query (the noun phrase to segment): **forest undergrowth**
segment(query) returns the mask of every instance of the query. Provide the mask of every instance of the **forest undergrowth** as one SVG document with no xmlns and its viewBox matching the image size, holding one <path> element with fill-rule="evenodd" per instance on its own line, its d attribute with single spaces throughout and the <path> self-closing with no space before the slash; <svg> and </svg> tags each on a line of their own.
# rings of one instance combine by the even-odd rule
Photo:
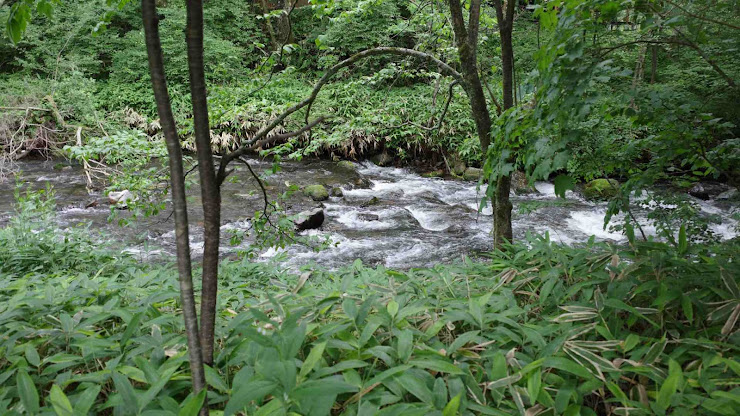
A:
<svg viewBox="0 0 740 416">
<path fill-rule="evenodd" d="M 357 263 L 339 270 L 305 270 L 300 274 L 284 271 L 279 265 L 235 259 L 222 263 L 218 311 L 216 360 L 207 370 L 208 400 L 216 414 L 390 415 L 627 414 L 735 415 L 740 401 L 737 319 L 740 313 L 738 240 L 717 245 L 693 244 L 681 238 L 676 245 L 636 241 L 624 246 L 593 242 L 574 247 L 553 243 L 545 236 L 534 236 L 493 254 L 485 261 L 469 261 L 426 269 L 394 270 Z M 18 195 L 18 213 L 0 233 L 0 366 L 0 407 L 2 415 L 35 414 L 196 415 L 203 397 L 192 396 L 176 271 L 170 264 L 143 264 L 94 240 L 85 225 L 59 230 L 51 221 L 54 194 L 48 191 Z"/>
</svg>

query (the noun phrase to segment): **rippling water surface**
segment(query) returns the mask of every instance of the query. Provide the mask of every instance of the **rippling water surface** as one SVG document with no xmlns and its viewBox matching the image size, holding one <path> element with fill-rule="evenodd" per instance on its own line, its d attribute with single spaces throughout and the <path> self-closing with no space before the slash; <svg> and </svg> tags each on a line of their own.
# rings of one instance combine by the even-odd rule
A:
<svg viewBox="0 0 740 416">
<path fill-rule="evenodd" d="M 342 188 L 344 196 L 331 198 L 323 203 L 327 220 L 320 230 L 306 231 L 313 236 L 326 237 L 338 244 L 318 253 L 306 247 L 296 245 L 279 250 L 269 249 L 258 254 L 260 260 L 281 259 L 291 268 L 313 263 L 330 268 L 350 264 L 356 259 L 397 268 L 427 266 L 456 259 L 491 249 L 491 208 L 487 207 L 478 212 L 482 192 L 475 183 L 422 177 L 406 169 L 378 167 L 369 162 L 358 163 L 355 172 L 327 161 L 312 160 L 301 162 L 284 162 L 281 171 L 267 178 L 268 190 L 272 197 L 284 191 L 289 184 L 304 186 L 317 183 Z M 168 212 L 136 222 L 133 226 L 122 228 L 106 221 L 111 211 L 106 204 L 84 208 L 90 200 L 105 198 L 100 192 L 88 195 L 83 172 L 74 166 L 59 170 L 53 169 L 54 162 L 30 161 L 21 164 L 23 181 L 38 189 L 50 183 L 56 189 L 59 225 L 68 226 L 82 222 L 90 223 L 92 232 L 100 232 L 100 238 L 122 242 L 126 250 L 144 259 L 174 253 L 173 221 Z M 619 242 L 626 240 L 622 234 L 602 227 L 606 204 L 587 202 L 573 192 L 568 192 L 565 201 L 556 198 L 552 183 L 536 183 L 537 194 L 513 196 L 515 238 L 522 238 L 527 232 L 548 233 L 552 240 L 572 244 L 585 241 L 593 234 L 597 239 Z M 245 229 L 249 224 L 248 220 L 263 204 L 255 180 L 241 166 L 223 190 L 223 231 Z M 721 218 L 721 223 L 712 224 L 712 230 L 724 238 L 736 236 L 736 223 L 729 216 L 735 208 L 697 200 L 703 213 Z M 191 246 L 195 257 L 202 252 L 201 230 L 202 218 L 198 189 L 190 189 Z M 0 214 L 5 222 L 12 214 L 12 180 L 0 184 Z M 287 209 L 291 214 L 320 205 L 299 193 L 288 199 Z M 225 255 L 245 247 L 230 246 L 226 236 L 222 245 Z M 524 213 L 519 208 L 526 203 L 542 205 L 531 213 Z M 268 170 L 270 163 L 252 160 L 258 171 Z M 645 230 L 653 234 L 655 229 L 646 223 Z"/>
</svg>

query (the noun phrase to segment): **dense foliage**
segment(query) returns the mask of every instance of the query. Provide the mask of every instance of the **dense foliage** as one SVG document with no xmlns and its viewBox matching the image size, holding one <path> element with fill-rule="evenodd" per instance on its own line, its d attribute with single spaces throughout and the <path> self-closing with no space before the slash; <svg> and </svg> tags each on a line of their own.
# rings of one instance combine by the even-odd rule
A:
<svg viewBox="0 0 740 416">
<path fill-rule="evenodd" d="M 736 243 L 715 246 L 686 244 L 639 243 L 623 248 L 594 243 L 572 249 L 537 237 L 483 263 L 468 262 L 429 269 L 402 271 L 368 268 L 359 263 L 338 271 L 312 271 L 299 276 L 279 271 L 273 265 L 238 261 L 223 263 L 215 364 L 207 372 L 209 403 L 227 414 L 409 414 L 587 414 L 735 414 L 740 396 L 736 381 L 740 373 L 736 327 L 740 305 Z M 6 414 L 166 414 L 195 415 L 201 398 L 191 396 L 176 276 L 168 265 L 143 265 L 91 242 L 82 229 L 57 230 L 44 218 L 54 200 L 45 195 L 31 194 L 21 197 L 18 218 L 0 232 L 0 287 L 0 325 L 4 337 L 0 345 L 0 403 Z"/>
</svg>

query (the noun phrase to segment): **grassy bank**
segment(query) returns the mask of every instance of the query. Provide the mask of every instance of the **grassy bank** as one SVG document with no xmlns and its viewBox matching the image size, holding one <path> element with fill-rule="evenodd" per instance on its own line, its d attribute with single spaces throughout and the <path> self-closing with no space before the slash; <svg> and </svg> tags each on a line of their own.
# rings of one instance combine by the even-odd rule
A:
<svg viewBox="0 0 740 416">
<path fill-rule="evenodd" d="M 275 265 L 236 260 L 222 263 L 215 365 L 207 370 L 209 402 L 226 414 L 422 414 L 680 414 L 735 415 L 740 401 L 737 318 L 740 307 L 738 241 L 717 245 L 641 243 L 623 247 L 595 244 L 568 248 L 536 236 L 483 263 L 467 262 L 409 271 L 369 268 L 357 263 L 336 271 L 317 270 L 298 275 L 283 272 Z M 173 266 L 142 264 L 91 242 L 84 227 L 60 231 L 46 219 L 53 201 L 32 195 L 19 198 L 19 214 L 0 234 L 0 407 L 8 414 L 196 414 L 198 398 L 191 395 L 176 272 Z"/>
</svg>

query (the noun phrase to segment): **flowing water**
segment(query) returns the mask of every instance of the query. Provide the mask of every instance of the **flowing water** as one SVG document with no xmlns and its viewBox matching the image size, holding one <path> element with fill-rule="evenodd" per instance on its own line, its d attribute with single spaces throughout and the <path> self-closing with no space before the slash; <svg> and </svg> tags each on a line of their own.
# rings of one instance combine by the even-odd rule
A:
<svg viewBox="0 0 740 416">
<path fill-rule="evenodd" d="M 424 177 L 405 169 L 378 167 L 369 162 L 358 163 L 355 170 L 340 167 L 329 161 L 309 160 L 301 162 L 282 162 L 280 171 L 267 177 L 268 192 L 273 198 L 293 184 L 301 187 L 317 183 L 343 189 L 343 197 L 333 197 L 322 203 L 315 202 L 298 192 L 286 201 L 287 211 L 292 214 L 323 204 L 326 219 L 321 229 L 303 232 L 311 235 L 328 238 L 335 244 L 320 253 L 302 245 L 260 251 L 257 260 L 278 260 L 293 268 L 309 264 L 332 268 L 350 264 L 357 258 L 368 264 L 400 268 L 428 266 L 484 252 L 492 248 L 492 219 L 490 206 L 479 211 L 481 192 L 475 183 Z M 124 250 L 145 260 L 174 253 L 173 221 L 169 211 L 132 222 L 132 226 L 122 227 L 108 221 L 111 210 L 107 204 L 84 208 L 92 200 L 105 200 L 101 192 L 88 194 L 83 171 L 77 165 L 55 170 L 53 161 L 26 161 L 21 164 L 21 180 L 37 189 L 52 184 L 57 196 L 57 219 L 62 228 L 85 222 L 101 239 L 117 241 Z M 622 234 L 602 227 L 607 205 L 585 201 L 576 193 L 568 191 L 565 200 L 556 198 L 553 184 L 542 182 L 536 184 L 537 193 L 512 197 L 514 208 L 513 226 L 516 240 L 531 232 L 542 234 L 547 232 L 552 240 L 572 244 L 586 241 L 593 235 L 598 240 L 621 242 L 627 240 Z M 244 229 L 249 226 L 249 219 L 264 203 L 256 182 L 241 165 L 224 186 L 222 200 L 223 254 L 228 255 L 246 247 L 250 242 L 234 247 L 229 244 L 228 231 Z M 737 207 L 709 201 L 695 200 L 703 213 L 719 219 L 710 228 L 724 239 L 736 237 L 736 223 L 730 216 Z M 202 251 L 202 217 L 198 188 L 189 189 L 191 231 L 191 247 L 196 258 Z M 13 214 L 13 181 L 0 182 L 0 225 Z M 269 169 L 270 163 L 252 159 L 251 164 L 258 173 Z M 648 234 L 655 233 L 655 229 L 646 223 L 645 230 Z M 643 211 L 637 215 L 645 223 Z M 126 211 L 118 211 L 119 215 L 126 217 Z"/>
</svg>

